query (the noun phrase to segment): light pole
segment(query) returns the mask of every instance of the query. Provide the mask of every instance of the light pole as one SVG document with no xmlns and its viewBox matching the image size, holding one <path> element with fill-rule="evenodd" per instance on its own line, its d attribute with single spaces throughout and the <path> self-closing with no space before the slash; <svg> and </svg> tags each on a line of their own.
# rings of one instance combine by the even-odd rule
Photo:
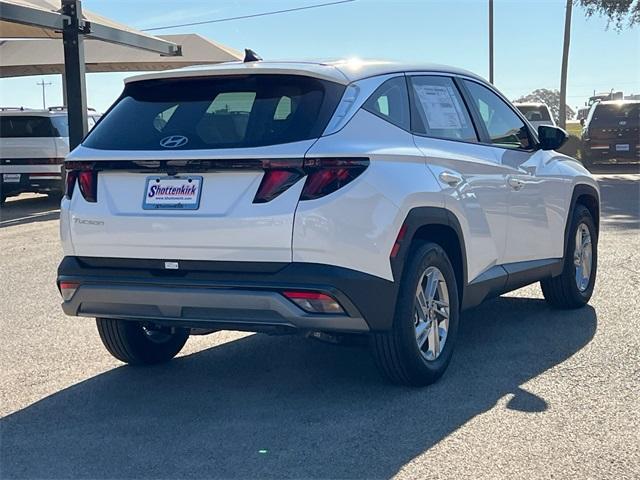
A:
<svg viewBox="0 0 640 480">
<path fill-rule="evenodd" d="M 489 80 L 492 85 L 494 82 L 494 31 L 493 4 L 493 0 L 489 0 Z"/>
<path fill-rule="evenodd" d="M 36 84 L 42 87 L 42 98 L 43 110 L 46 110 L 46 100 L 45 87 L 53 84 L 50 82 L 44 82 L 44 80 L 42 80 Z"/>
<path fill-rule="evenodd" d="M 568 67 L 568 61 L 570 42 L 571 19 L 572 13 L 572 8 L 573 0 L 567 0 L 565 17 L 564 40 L 561 73 L 559 115 L 559 126 L 564 129 L 566 126 L 566 90 Z"/>
</svg>

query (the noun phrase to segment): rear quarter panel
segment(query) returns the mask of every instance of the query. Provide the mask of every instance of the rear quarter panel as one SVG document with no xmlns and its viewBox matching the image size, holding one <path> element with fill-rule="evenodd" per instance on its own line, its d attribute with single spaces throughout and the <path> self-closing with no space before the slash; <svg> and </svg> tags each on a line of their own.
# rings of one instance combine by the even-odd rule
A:
<svg viewBox="0 0 640 480">
<path fill-rule="evenodd" d="M 366 111 L 360 110 L 344 128 L 335 134 L 320 138 L 307 153 L 307 157 L 369 157 L 370 164 L 366 171 L 350 184 L 320 199 L 299 202 L 294 221 L 293 242 L 293 260 L 334 265 L 356 270 L 393 281 L 389 256 L 399 230 L 410 209 L 415 206 L 442 206 L 442 200 L 437 182 L 426 166 L 424 157 L 414 144 L 412 135 Z"/>
</svg>

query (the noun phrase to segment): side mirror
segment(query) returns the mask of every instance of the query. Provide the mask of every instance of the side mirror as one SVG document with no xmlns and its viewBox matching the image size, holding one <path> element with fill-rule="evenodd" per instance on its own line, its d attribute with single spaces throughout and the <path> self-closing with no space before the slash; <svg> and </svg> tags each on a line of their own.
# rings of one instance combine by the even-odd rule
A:
<svg viewBox="0 0 640 480">
<path fill-rule="evenodd" d="M 585 119 L 583 118 L 581 118 L 580 120 L 580 124 L 583 128 L 585 124 Z"/>
<path fill-rule="evenodd" d="M 538 134 L 541 150 L 556 150 L 562 146 L 567 141 L 569 137 L 565 130 L 555 126 L 542 125 L 538 127 Z"/>
</svg>

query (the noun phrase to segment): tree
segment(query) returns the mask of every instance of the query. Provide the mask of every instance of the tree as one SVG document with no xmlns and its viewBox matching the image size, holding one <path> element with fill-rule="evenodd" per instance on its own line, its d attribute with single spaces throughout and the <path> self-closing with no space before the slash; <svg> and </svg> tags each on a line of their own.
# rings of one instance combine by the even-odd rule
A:
<svg viewBox="0 0 640 480">
<path fill-rule="evenodd" d="M 560 101 L 560 93 L 558 89 L 553 90 L 543 88 L 537 89 L 527 95 L 514 100 L 514 103 L 518 103 L 535 102 L 547 104 L 555 120 L 559 123 Z M 566 107 L 567 115 L 566 113 L 567 119 L 572 119 L 576 112 L 568 106 Z"/>
<path fill-rule="evenodd" d="M 559 123 L 561 127 L 565 128 L 565 120 L 569 116 L 564 114 L 566 107 L 566 88 L 570 39 L 571 17 L 571 13 L 573 4 L 579 4 L 584 8 L 587 17 L 597 14 L 607 17 L 609 24 L 613 22 L 617 31 L 621 31 L 627 22 L 629 27 L 640 23 L 640 0 L 567 0 L 565 16 L 565 21 L 563 51 L 561 73 L 560 106 Z"/>
<path fill-rule="evenodd" d="M 585 10 L 587 17 L 597 14 L 606 17 L 611 25 L 612 22 L 616 30 L 621 31 L 626 25 L 630 27 L 640 23 L 640 2 L 632 0 L 577 0 L 577 3 L 581 5 Z"/>
</svg>

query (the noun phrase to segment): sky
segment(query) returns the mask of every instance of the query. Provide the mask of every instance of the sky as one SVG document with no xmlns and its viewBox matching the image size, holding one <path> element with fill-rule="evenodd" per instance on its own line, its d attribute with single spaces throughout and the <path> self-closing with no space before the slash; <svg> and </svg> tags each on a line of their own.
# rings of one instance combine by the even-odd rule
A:
<svg viewBox="0 0 640 480">
<path fill-rule="evenodd" d="M 488 0 L 356 0 L 349 3 L 256 18 L 154 31 L 155 34 L 197 33 L 238 50 L 251 47 L 266 60 L 319 60 L 352 58 L 441 63 L 463 68 L 488 78 Z M 559 89 L 565 8 L 566 0 L 494 0 L 495 85 L 512 100 L 539 88 Z M 594 91 L 624 90 L 625 94 L 640 93 L 640 26 L 618 33 L 601 17 L 586 18 L 582 7 L 574 7 L 568 81 L 568 104 L 574 108 L 581 106 Z M 83 0 L 83 8 L 139 29 L 237 16 L 325 3 L 330 0 L 218 0 L 214 2 L 201 0 Z M 35 83 L 42 81 L 53 83 L 46 90 L 48 106 L 62 104 L 61 76 L 36 76 L 0 80 L 0 105 L 39 108 L 42 104 L 42 88 Z M 88 105 L 101 111 L 106 110 L 121 92 L 124 78 L 133 75 L 129 73 L 95 73 L 87 75 Z"/>
</svg>

